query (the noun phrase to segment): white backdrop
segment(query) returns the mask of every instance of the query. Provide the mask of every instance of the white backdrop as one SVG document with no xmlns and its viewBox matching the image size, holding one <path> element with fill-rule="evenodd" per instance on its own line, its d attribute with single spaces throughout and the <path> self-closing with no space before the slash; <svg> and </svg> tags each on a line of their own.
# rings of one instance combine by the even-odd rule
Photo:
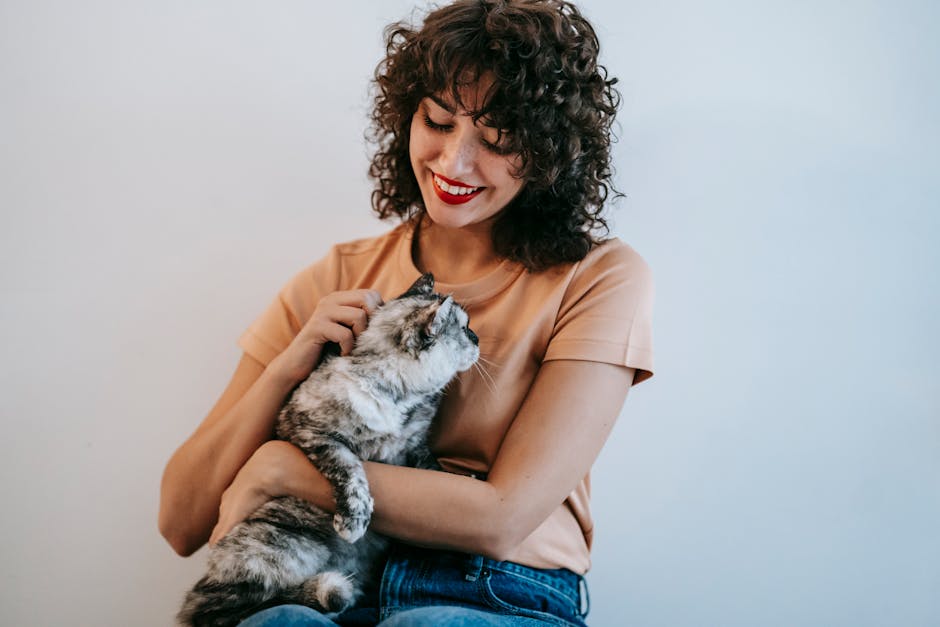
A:
<svg viewBox="0 0 940 627">
<path fill-rule="evenodd" d="M 633 2 L 584 0 L 581 7 L 599 28 L 605 61 L 624 94 L 616 159 L 619 185 L 628 195 L 615 209 L 615 231 L 648 259 L 657 280 L 656 377 L 634 390 L 594 473 L 597 537 L 591 581 L 594 626 L 923 626 L 940 624 L 940 390 L 937 383 L 940 315 L 938 62 L 938 5 L 928 2 Z M 0 504 L 0 622 L 4 625 L 169 625 L 182 594 L 201 572 L 204 552 L 185 560 L 174 555 L 155 530 L 159 480 L 165 461 L 209 409 L 237 363 L 236 338 L 289 276 L 338 241 L 379 233 L 387 227 L 370 217 L 365 130 L 370 75 L 381 54 L 381 27 L 410 13 L 409 1 L 293 2 L 0 0 L 0 334 L 5 358 L 0 366 Z"/>
</svg>

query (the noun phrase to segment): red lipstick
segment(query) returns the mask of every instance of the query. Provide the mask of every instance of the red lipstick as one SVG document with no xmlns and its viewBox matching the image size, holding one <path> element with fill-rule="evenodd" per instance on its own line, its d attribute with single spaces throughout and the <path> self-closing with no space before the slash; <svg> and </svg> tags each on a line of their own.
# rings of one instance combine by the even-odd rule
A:
<svg viewBox="0 0 940 627">
<path fill-rule="evenodd" d="M 486 187 L 477 187 L 449 179 L 432 171 L 432 186 L 437 196 L 445 203 L 455 205 L 466 203 L 480 194 Z M 441 188 L 438 182 L 438 178 L 449 186 L 475 189 L 475 191 L 465 194 L 454 194 Z"/>
</svg>

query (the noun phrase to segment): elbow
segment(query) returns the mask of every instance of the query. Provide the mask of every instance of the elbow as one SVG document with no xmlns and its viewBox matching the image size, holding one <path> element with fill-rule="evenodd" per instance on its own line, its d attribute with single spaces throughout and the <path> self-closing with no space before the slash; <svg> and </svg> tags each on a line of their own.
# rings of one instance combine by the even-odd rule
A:
<svg viewBox="0 0 940 627">
<path fill-rule="evenodd" d="M 189 542 L 183 538 L 172 538 L 174 539 L 167 538 L 167 540 L 173 550 L 181 557 L 188 557 L 195 553 L 198 548 L 195 544 Z"/>
<path fill-rule="evenodd" d="M 175 552 L 182 557 L 188 557 L 197 551 L 204 543 L 204 539 L 196 538 L 192 532 L 178 523 L 179 517 L 173 517 L 168 515 L 165 511 L 161 510 L 159 517 L 158 524 L 159 531 L 161 535 Z"/>
<path fill-rule="evenodd" d="M 202 544 L 194 541 L 186 535 L 169 530 L 165 530 L 161 528 L 161 534 L 175 552 L 182 557 L 189 557 L 199 549 Z"/>
</svg>

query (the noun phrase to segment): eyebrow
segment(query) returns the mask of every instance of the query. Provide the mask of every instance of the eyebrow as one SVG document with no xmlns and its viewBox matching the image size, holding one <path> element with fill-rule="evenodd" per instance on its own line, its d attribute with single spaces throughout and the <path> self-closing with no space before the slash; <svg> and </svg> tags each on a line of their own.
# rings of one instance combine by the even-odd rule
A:
<svg viewBox="0 0 940 627">
<path fill-rule="evenodd" d="M 444 101 L 438 96 L 434 94 L 428 94 L 426 97 L 430 99 L 440 107 L 452 115 L 456 115 L 456 109 Z M 483 125 L 492 128 L 498 128 L 490 124 L 483 120 Z"/>
<path fill-rule="evenodd" d="M 439 106 L 443 109 L 452 114 L 456 113 L 456 109 L 445 102 L 438 96 L 434 94 L 429 94 L 428 97 Z"/>
</svg>

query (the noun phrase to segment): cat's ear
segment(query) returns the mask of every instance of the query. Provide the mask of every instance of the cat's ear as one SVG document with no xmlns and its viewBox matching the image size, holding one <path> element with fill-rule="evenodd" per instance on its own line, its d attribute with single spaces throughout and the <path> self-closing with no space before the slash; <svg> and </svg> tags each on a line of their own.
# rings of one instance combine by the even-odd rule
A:
<svg viewBox="0 0 940 627">
<path fill-rule="evenodd" d="M 409 323 L 400 340 L 400 346 L 405 350 L 415 356 L 432 345 L 436 337 L 441 333 L 448 318 L 452 313 L 455 304 L 452 298 L 448 296 L 442 300 L 435 300 L 431 303 L 419 309 L 414 316 L 409 317 Z"/>
<path fill-rule="evenodd" d="M 429 336 L 434 336 L 438 335 L 448 319 L 451 315 L 452 310 L 455 305 L 453 298 L 448 295 L 439 305 L 434 312 L 432 317 L 430 318 L 427 330 Z"/>
<path fill-rule="evenodd" d="M 414 296 L 427 296 L 433 294 L 434 284 L 434 276 L 430 273 L 425 273 L 415 281 L 409 289 L 397 298 L 404 298 Z"/>
</svg>

